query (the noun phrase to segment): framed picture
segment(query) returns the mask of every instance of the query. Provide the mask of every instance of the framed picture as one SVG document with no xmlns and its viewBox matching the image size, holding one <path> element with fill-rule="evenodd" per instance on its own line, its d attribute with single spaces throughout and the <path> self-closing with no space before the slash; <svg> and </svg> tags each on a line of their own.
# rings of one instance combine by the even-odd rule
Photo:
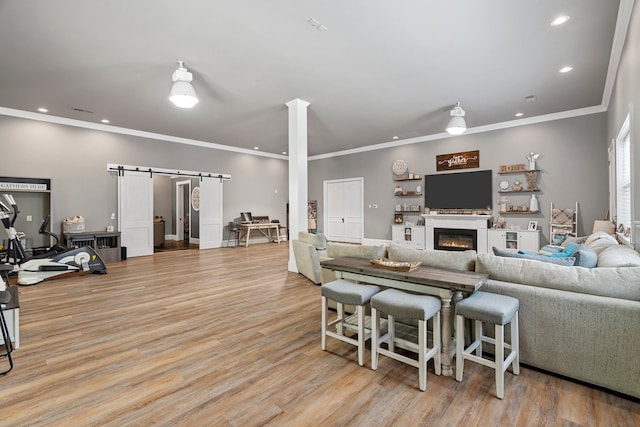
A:
<svg viewBox="0 0 640 427">
<path fill-rule="evenodd" d="M 394 216 L 394 223 L 398 224 L 402 224 L 403 222 L 403 214 L 400 213 L 396 213 Z"/>
<path fill-rule="evenodd" d="M 537 221 L 529 221 L 528 226 L 528 230 L 533 231 L 537 230 Z"/>
</svg>

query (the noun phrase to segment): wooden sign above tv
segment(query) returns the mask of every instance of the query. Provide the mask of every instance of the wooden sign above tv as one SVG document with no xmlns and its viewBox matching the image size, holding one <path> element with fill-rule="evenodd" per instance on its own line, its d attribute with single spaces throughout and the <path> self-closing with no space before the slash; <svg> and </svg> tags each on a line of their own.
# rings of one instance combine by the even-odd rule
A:
<svg viewBox="0 0 640 427">
<path fill-rule="evenodd" d="M 440 155 L 436 155 L 436 171 L 442 171 L 458 169 L 475 168 L 479 168 L 479 149 L 474 151 L 470 151 Z"/>
</svg>

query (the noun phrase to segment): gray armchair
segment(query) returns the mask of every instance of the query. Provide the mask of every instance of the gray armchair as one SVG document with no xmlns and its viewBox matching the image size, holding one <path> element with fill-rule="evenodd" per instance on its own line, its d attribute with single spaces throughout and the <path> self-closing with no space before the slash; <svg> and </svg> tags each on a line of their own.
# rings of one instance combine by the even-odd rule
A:
<svg viewBox="0 0 640 427">
<path fill-rule="evenodd" d="M 298 272 L 303 275 L 316 284 L 321 284 L 322 280 L 322 274 L 320 264 L 320 260 L 326 256 L 326 248 L 327 242 L 325 236 L 321 234 L 315 234 L 304 232 L 299 232 L 298 239 L 292 241 L 295 261 Z"/>
</svg>

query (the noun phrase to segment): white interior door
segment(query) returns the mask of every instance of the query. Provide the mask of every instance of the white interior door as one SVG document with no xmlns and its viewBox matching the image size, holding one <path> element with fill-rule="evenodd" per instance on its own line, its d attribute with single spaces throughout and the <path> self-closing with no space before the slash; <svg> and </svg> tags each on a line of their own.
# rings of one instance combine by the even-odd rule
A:
<svg viewBox="0 0 640 427">
<path fill-rule="evenodd" d="M 342 180 L 325 181 L 324 186 L 324 205 L 325 231 L 326 237 L 330 240 L 335 241 L 355 243 L 362 243 L 363 237 L 363 178 L 354 178 Z"/>
<path fill-rule="evenodd" d="M 200 235 L 199 240 L 199 249 L 217 248 L 222 246 L 223 224 L 222 226 L 223 185 L 219 179 L 214 178 L 203 178 L 199 184 L 199 231 Z"/>
<path fill-rule="evenodd" d="M 354 243 L 362 243 L 363 237 L 363 190 L 362 179 L 357 180 L 344 181 L 344 212 L 345 230 L 344 228 L 345 237 L 344 241 Z"/>
<path fill-rule="evenodd" d="M 327 223 L 325 227 L 324 226 L 327 239 L 333 241 L 343 241 L 345 234 L 345 220 L 343 215 L 344 211 L 344 197 L 343 182 L 325 182 L 325 208 L 327 212 L 325 216 Z"/>
<path fill-rule="evenodd" d="M 149 172 L 135 172 L 127 171 L 118 177 L 118 200 L 119 230 L 121 234 L 121 245 L 127 248 L 127 257 L 153 255 L 153 178 Z"/>
</svg>

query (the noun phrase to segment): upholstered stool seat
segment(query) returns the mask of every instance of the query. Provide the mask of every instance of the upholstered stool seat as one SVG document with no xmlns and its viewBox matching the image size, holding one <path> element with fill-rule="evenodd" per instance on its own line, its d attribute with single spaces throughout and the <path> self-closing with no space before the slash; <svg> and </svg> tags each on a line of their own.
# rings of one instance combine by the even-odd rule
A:
<svg viewBox="0 0 640 427">
<path fill-rule="evenodd" d="M 373 296 L 371 300 L 372 332 L 372 369 L 376 370 L 378 365 L 378 355 L 381 354 L 407 364 L 419 368 L 419 386 L 422 391 L 426 390 L 427 378 L 427 363 L 432 357 L 434 361 L 434 370 L 437 375 L 441 375 L 441 354 L 440 315 L 441 300 L 432 296 L 411 294 L 394 289 L 387 289 Z M 396 335 L 396 318 L 418 321 L 418 336 L 417 343 Z M 398 353 L 394 350 L 396 346 L 418 353 L 418 361 Z M 427 336 L 427 323 L 428 319 L 433 319 L 433 332 L 432 347 L 428 349 Z M 388 330 L 385 335 L 380 336 L 380 312 L 387 314 L 387 326 Z M 388 344 L 386 349 L 380 346 L 385 342 Z"/>
<path fill-rule="evenodd" d="M 323 351 L 326 350 L 326 337 L 328 336 L 356 346 L 358 349 L 358 362 L 360 366 L 364 365 L 364 360 L 365 342 L 371 337 L 371 331 L 365 327 L 365 306 L 375 294 L 381 291 L 380 287 L 373 285 L 358 284 L 342 279 L 341 279 L 321 285 L 322 305 L 322 328 L 321 347 Z M 353 325 L 347 324 L 344 309 L 344 305 L 352 305 L 356 306 L 357 312 L 357 323 L 356 327 L 357 335 L 357 340 L 347 336 L 344 333 L 345 326 L 349 328 Z M 332 321 L 328 321 L 327 311 L 329 299 L 335 301 L 337 306 L 337 318 Z M 329 329 L 335 325 L 336 327 L 336 333 Z"/>
<path fill-rule="evenodd" d="M 457 303 L 456 308 L 456 317 L 457 321 L 456 328 L 456 381 L 462 381 L 463 375 L 464 361 L 469 360 L 493 368 L 495 372 L 497 398 L 504 399 L 504 373 L 511 364 L 514 375 L 519 375 L 519 354 L 518 321 L 519 299 L 508 296 L 479 291 Z M 464 318 L 473 320 L 475 328 L 475 341 L 464 349 Z M 493 361 L 482 357 L 482 348 L 483 342 L 494 344 L 495 348 L 495 357 Z M 494 324 L 495 338 L 491 338 L 483 335 L 482 323 Z M 504 326 L 511 323 L 511 343 L 504 342 Z M 504 348 L 511 350 L 505 360 L 504 356 Z"/>
</svg>

